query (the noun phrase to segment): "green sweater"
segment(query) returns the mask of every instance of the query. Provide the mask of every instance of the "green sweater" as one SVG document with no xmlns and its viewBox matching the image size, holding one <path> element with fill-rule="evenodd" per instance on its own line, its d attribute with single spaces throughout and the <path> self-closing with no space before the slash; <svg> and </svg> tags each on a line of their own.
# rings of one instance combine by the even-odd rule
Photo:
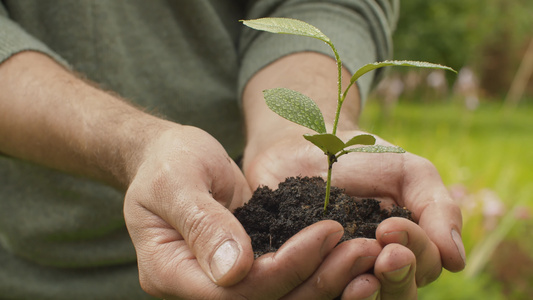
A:
<svg viewBox="0 0 533 300">
<path fill-rule="evenodd" d="M 313 39 L 263 33 L 245 28 L 238 20 L 270 16 L 298 18 L 317 26 L 334 41 L 345 64 L 352 71 L 366 63 L 389 58 L 391 51 L 390 35 L 396 20 L 397 1 L 343 0 L 312 1 L 302 0 L 192 0 L 188 1 L 104 0 L 97 1 L 81 0 L 44 1 L 40 0 L 0 0 L 0 63 L 21 51 L 30 50 L 43 52 L 74 71 L 97 83 L 104 89 L 109 90 L 166 119 L 203 128 L 219 140 L 232 157 L 241 155 L 244 142 L 239 100 L 239 96 L 248 79 L 265 65 L 285 55 L 299 51 L 316 51 L 331 55 L 329 48 Z M 122 213 L 123 192 L 96 182 L 62 173 L 10 157 L 0 155 L 0 299 L 140 299 L 149 298 L 139 287 L 135 252 L 126 229 Z M 368 75 L 359 84 L 364 99 L 374 78 Z"/>
</svg>

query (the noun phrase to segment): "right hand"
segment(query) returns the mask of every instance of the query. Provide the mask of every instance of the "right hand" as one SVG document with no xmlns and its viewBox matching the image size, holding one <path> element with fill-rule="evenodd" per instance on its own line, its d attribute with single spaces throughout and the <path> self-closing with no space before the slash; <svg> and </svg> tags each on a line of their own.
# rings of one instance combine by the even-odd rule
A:
<svg viewBox="0 0 533 300">
<path fill-rule="evenodd" d="M 137 171 L 127 191 L 124 208 L 125 220 L 137 253 L 140 278 L 143 289 L 154 296 L 170 299 L 233 299 L 245 297 L 249 299 L 277 299 L 285 295 L 289 298 L 298 299 L 298 295 L 311 293 L 319 298 L 329 299 L 341 294 L 346 285 L 356 276 L 367 271 L 373 266 L 373 260 L 345 274 L 337 271 L 351 268 L 359 257 L 370 256 L 376 257 L 381 249 L 378 243 L 372 240 L 355 240 L 348 243 L 351 247 L 340 247 L 333 249 L 342 235 L 342 227 L 334 221 L 324 221 L 309 227 L 296 235 L 277 252 L 265 255 L 254 261 L 249 237 L 230 210 L 242 205 L 251 195 L 248 185 L 240 170 L 216 140 L 202 130 L 187 126 L 165 131 L 157 137 L 147 147 Z M 332 251 L 338 255 L 329 255 Z"/>
<path fill-rule="evenodd" d="M 462 224 L 461 211 L 451 199 L 435 167 L 427 160 L 410 153 L 398 154 L 377 154 L 355 153 L 342 157 L 334 168 L 333 184 L 345 189 L 348 194 L 362 198 L 370 197 L 379 199 L 385 206 L 393 204 L 410 209 L 417 223 L 401 218 L 389 218 L 380 224 L 376 233 L 377 240 L 383 249 L 378 256 L 374 268 L 374 277 L 366 275 L 364 280 L 358 279 L 350 284 L 343 294 L 346 299 L 361 299 L 370 294 L 365 291 L 380 292 L 380 299 L 416 299 L 417 289 L 436 280 L 441 273 L 443 266 L 450 271 L 459 271 L 465 267 L 464 250 L 459 234 Z M 249 149 L 260 149 L 260 152 L 248 151 L 243 162 L 246 176 L 252 187 L 263 185 L 274 187 L 286 177 L 299 175 L 308 176 L 327 175 L 327 167 L 323 152 L 304 140 L 298 132 L 294 133 L 286 128 L 284 137 L 277 136 L 278 142 L 272 142 L 268 145 L 254 146 Z M 363 132 L 357 131 L 339 131 L 338 135 L 345 140 Z M 385 141 L 378 138 L 379 144 L 390 145 Z"/>
</svg>

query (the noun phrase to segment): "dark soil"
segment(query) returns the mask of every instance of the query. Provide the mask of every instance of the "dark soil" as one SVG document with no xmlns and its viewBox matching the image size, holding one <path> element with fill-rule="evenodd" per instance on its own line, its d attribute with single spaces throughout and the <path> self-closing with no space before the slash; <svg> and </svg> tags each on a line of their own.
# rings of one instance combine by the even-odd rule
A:
<svg viewBox="0 0 533 300">
<path fill-rule="evenodd" d="M 336 220 L 345 227 L 345 233 L 341 241 L 362 237 L 369 238 L 375 238 L 375 231 L 380 222 L 389 217 L 402 217 L 411 219 L 411 212 L 405 208 L 395 206 L 389 209 L 381 209 L 379 201 L 372 199 L 359 199 L 344 194 L 342 189 L 331 187 L 330 205 L 325 215 L 323 209 L 325 194 L 325 181 L 319 177 L 291 177 L 279 185 L 278 190 L 273 190 L 267 187 L 260 187 L 254 193 L 250 201 L 244 206 L 237 209 L 234 213 L 252 239 L 252 244 L 256 257 L 266 253 L 276 251 L 288 239 L 304 228 L 321 220 Z"/>
</svg>

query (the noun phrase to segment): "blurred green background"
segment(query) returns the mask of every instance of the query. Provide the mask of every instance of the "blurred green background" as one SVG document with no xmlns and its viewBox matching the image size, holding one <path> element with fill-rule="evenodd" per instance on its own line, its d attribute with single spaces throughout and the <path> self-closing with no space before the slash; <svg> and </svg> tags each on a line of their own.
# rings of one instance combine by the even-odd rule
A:
<svg viewBox="0 0 533 300">
<path fill-rule="evenodd" d="M 467 268 L 461 273 L 444 272 L 436 282 L 419 290 L 419 299 L 533 299 L 533 75 L 533 0 L 448 0 L 442 1 L 410 0 L 401 2 L 401 14 L 395 37 L 395 59 L 420 60 L 444 64 L 458 70 L 459 74 L 397 68 L 389 69 L 385 78 L 370 96 L 361 118 L 361 127 L 432 161 L 436 166 L 454 198 L 462 208 L 464 223 L 463 236 L 467 253 Z"/>
</svg>

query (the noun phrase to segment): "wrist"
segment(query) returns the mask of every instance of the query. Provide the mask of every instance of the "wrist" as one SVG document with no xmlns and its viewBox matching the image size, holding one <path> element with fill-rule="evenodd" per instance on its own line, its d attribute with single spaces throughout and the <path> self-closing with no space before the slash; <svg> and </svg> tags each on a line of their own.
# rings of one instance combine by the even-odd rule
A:
<svg viewBox="0 0 533 300">
<path fill-rule="evenodd" d="M 282 58 L 265 67 L 250 79 L 243 92 L 243 106 L 245 117 L 247 144 L 247 153 L 254 153 L 270 145 L 280 139 L 289 138 L 295 138 L 300 139 L 302 134 L 309 133 L 313 135 L 314 131 L 286 120 L 270 110 L 264 101 L 263 90 L 272 88 L 281 87 L 295 90 L 311 98 L 319 107 L 325 120 L 327 131 L 332 132 L 337 107 L 338 87 L 337 82 L 338 70 L 334 60 L 322 54 L 307 52 L 290 55 Z M 360 105 L 359 94 L 356 86 L 352 86 L 348 93 L 343 105 L 339 119 L 337 130 L 342 131 L 357 130 Z M 349 84 L 350 76 L 349 72 L 343 69 L 343 86 L 345 87 Z"/>
<path fill-rule="evenodd" d="M 155 147 L 172 131 L 180 130 L 181 125 L 160 119 L 135 109 L 124 116 L 126 120 L 119 126 L 111 130 L 107 137 L 107 141 L 102 142 L 103 151 L 108 162 L 102 161 L 97 165 L 102 172 L 110 176 L 110 180 L 124 190 L 130 185 L 137 173 L 140 166 L 149 158 Z"/>
</svg>

